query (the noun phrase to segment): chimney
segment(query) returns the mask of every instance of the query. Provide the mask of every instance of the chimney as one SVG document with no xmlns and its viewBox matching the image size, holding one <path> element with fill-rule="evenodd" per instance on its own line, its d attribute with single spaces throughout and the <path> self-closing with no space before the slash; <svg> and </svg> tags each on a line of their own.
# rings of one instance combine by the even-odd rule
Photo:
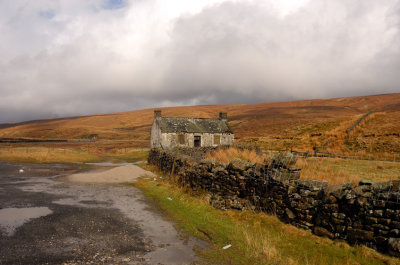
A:
<svg viewBox="0 0 400 265">
<path fill-rule="evenodd" d="M 223 121 L 227 121 L 227 112 L 219 112 L 219 119 Z"/>
<path fill-rule="evenodd" d="M 158 110 L 154 110 L 154 119 L 161 118 L 162 117 L 161 114 L 161 110 L 157 109 Z"/>
</svg>

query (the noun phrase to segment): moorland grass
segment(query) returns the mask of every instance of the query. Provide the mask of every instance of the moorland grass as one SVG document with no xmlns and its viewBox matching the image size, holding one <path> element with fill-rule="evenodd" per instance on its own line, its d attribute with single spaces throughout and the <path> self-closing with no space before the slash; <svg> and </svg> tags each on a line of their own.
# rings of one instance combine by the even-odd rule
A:
<svg viewBox="0 0 400 265">
<path fill-rule="evenodd" d="M 148 149 L 128 148 L 123 148 L 119 150 L 118 149 L 112 152 L 100 152 L 97 150 L 82 150 L 81 146 L 73 148 L 48 147 L 40 146 L 35 146 L 13 147 L 4 146 L 0 148 L 0 161 L 3 161 L 19 163 L 80 163 L 101 162 L 108 161 L 117 162 L 121 161 L 126 162 L 133 162 L 146 160 L 148 153 Z"/>
<path fill-rule="evenodd" d="M 332 157 L 318 157 L 298 158 L 296 167 L 300 168 L 301 178 L 312 180 L 327 181 L 331 184 L 339 184 L 347 182 L 351 182 L 358 184 L 361 179 L 370 179 L 378 182 L 382 182 L 390 180 L 400 180 L 400 161 L 394 157 L 384 157 L 379 160 L 375 157 L 368 157 L 365 153 L 364 156 Z M 211 151 L 205 155 L 205 159 L 222 162 L 226 164 L 235 160 L 240 160 L 252 163 L 268 164 L 274 153 L 270 152 L 260 154 L 253 150 L 235 148 L 234 146 L 227 148 L 223 148 Z"/>
<path fill-rule="evenodd" d="M 311 157 L 306 159 L 302 158 L 298 159 L 296 165 L 301 168 L 301 178 L 305 179 L 322 180 L 328 181 L 331 184 L 339 184 L 347 182 L 351 182 L 358 184 L 361 179 L 370 179 L 379 182 L 391 180 L 400 180 L 400 162 L 392 160 L 373 160 L 349 158 L 333 158 Z"/>
<path fill-rule="evenodd" d="M 228 112 L 229 124 L 235 134 L 235 142 L 243 144 L 255 144 L 264 150 L 285 150 L 312 151 L 314 147 L 322 148 L 329 152 L 336 153 L 366 151 L 370 154 L 377 154 L 398 152 L 400 145 L 400 93 L 396 94 L 349 98 L 284 102 L 273 102 L 250 105 L 223 105 L 189 106 L 162 108 L 162 116 L 170 117 L 217 118 L 218 112 L 223 111 Z M 146 109 L 126 112 L 58 119 L 49 119 L 26 123 L 4 124 L 0 130 L 0 138 L 62 139 L 85 139 L 97 134 L 97 140 L 121 140 L 138 147 L 145 147 L 149 145 L 151 124 L 153 119 L 153 109 Z M 380 111 L 371 115 L 357 126 L 349 135 L 345 131 L 360 117 L 372 110 Z"/>
<path fill-rule="evenodd" d="M 230 148 L 225 148 L 219 149 L 206 153 L 205 158 L 211 160 L 217 161 L 225 163 L 228 163 L 234 160 L 238 159 L 243 161 L 247 161 L 253 163 L 266 163 L 266 162 L 269 158 L 267 155 L 263 154 L 258 154 L 255 150 L 245 149 L 241 149 L 233 147 L 228 147 Z"/>
</svg>

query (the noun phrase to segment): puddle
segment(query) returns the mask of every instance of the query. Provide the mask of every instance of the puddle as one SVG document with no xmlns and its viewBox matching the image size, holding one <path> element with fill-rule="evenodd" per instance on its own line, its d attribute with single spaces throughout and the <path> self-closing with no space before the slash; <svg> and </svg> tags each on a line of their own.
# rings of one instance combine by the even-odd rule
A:
<svg viewBox="0 0 400 265">
<path fill-rule="evenodd" d="M 12 236 L 17 228 L 21 226 L 32 219 L 37 218 L 51 214 L 53 212 L 47 207 L 33 207 L 29 208 L 10 208 L 0 209 L 0 228 L 5 231 L 8 236 Z"/>
<path fill-rule="evenodd" d="M 136 163 L 116 163 L 104 162 L 101 162 L 97 163 L 84 163 L 88 165 L 103 166 L 119 166 L 134 165 L 138 163 L 134 162 Z"/>
<path fill-rule="evenodd" d="M 137 165 L 143 163 L 148 163 L 145 161 L 135 161 L 137 162 L 127 163 L 129 162 L 119 163 L 104 162 L 90 163 L 84 163 L 87 165 L 104 166 L 120 166 L 133 165 Z"/>
<path fill-rule="evenodd" d="M 4 183 L 9 184 L 13 184 L 36 183 L 50 184 L 54 184 L 55 183 L 52 179 L 58 178 L 59 177 L 64 175 L 56 175 L 46 178 L 36 178 L 38 179 L 32 178 L 23 178 L 17 179 L 13 181 L 4 182 Z"/>
</svg>

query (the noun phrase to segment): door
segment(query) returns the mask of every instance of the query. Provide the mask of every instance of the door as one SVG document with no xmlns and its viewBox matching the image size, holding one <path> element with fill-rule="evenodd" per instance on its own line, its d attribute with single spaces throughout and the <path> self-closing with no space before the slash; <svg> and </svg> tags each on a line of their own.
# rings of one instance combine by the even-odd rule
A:
<svg viewBox="0 0 400 265">
<path fill-rule="evenodd" d="M 194 147 L 200 147 L 201 145 L 201 136 L 194 136 Z"/>
</svg>

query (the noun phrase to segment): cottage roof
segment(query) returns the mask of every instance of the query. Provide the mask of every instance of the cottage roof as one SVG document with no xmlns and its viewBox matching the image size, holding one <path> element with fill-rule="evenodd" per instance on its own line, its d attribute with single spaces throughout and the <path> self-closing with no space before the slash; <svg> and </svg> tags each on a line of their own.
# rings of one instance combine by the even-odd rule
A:
<svg viewBox="0 0 400 265">
<path fill-rule="evenodd" d="M 214 119 L 187 118 L 179 118 L 161 117 L 157 119 L 161 132 L 166 133 L 182 132 L 189 133 L 233 133 L 226 120 Z"/>
</svg>

